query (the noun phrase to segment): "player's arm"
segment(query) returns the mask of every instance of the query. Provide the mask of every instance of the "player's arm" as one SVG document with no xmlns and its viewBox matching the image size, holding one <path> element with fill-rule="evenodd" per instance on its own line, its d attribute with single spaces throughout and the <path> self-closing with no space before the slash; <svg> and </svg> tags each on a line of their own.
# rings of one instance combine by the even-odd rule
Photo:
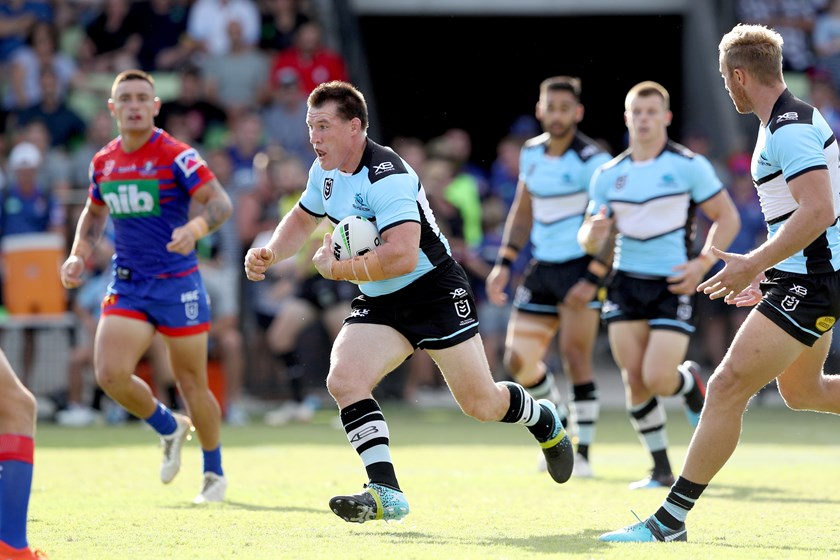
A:
<svg viewBox="0 0 840 560">
<path fill-rule="evenodd" d="M 504 290 L 510 280 L 510 267 L 516 260 L 520 252 L 528 242 L 533 221 L 532 208 L 532 198 L 524 181 L 519 181 L 515 197 L 509 214 L 505 224 L 502 243 L 495 264 L 486 279 L 486 289 L 489 300 L 496 305 L 501 305 L 507 302 L 507 295 Z"/>
<path fill-rule="evenodd" d="M 253 281 L 259 281 L 265 279 L 265 274 L 269 267 L 294 255 L 301 249 L 318 226 L 321 219 L 306 211 L 298 203 L 291 211 L 286 214 L 277 226 L 268 243 L 263 247 L 249 249 L 245 258 L 245 270 L 247 278 Z M 334 259 L 330 251 L 330 256 Z"/>
<path fill-rule="evenodd" d="M 85 261 L 91 257 L 106 228 L 109 212 L 107 205 L 94 203 L 92 199 L 88 198 L 78 222 L 72 247 L 69 256 L 62 266 L 60 272 L 63 286 L 69 289 L 78 287 L 82 282 L 81 278 L 85 268 Z"/>
<path fill-rule="evenodd" d="M 746 255 L 739 255 L 723 252 L 715 247 L 711 249 L 716 257 L 723 259 L 726 264 L 722 270 L 698 286 L 697 290 L 709 294 L 712 299 L 723 297 L 731 298 L 731 294 L 738 294 L 748 287 L 757 276 L 778 263 L 804 249 L 836 221 L 830 178 L 827 169 L 815 169 L 799 176 L 788 182 L 789 189 L 798 206 L 774 236 Z"/>
<path fill-rule="evenodd" d="M 799 206 L 774 236 L 747 255 L 755 268 L 757 274 L 804 249 L 833 224 L 836 219 L 833 203 L 830 178 L 827 170 L 819 169 L 800 175 L 788 183 L 792 195 Z"/>
<path fill-rule="evenodd" d="M 186 255 L 193 251 L 198 240 L 219 228 L 232 214 L 232 203 L 226 192 L 217 179 L 213 178 L 206 182 L 192 194 L 192 200 L 199 205 L 200 209 L 197 214 L 183 226 L 173 229 L 171 240 L 167 245 L 168 251 Z"/>
<path fill-rule="evenodd" d="M 333 253 L 331 235 L 327 232 L 322 246 L 313 257 L 313 263 L 320 274 L 326 278 L 335 280 L 376 281 L 397 277 L 412 272 L 417 266 L 419 257 L 420 233 L 420 223 L 412 221 L 407 221 L 381 232 L 382 244 L 374 250 L 363 255 L 342 261 L 336 261 Z"/>
<path fill-rule="evenodd" d="M 718 259 L 712 251 L 712 247 L 716 247 L 722 250 L 726 250 L 740 229 L 740 217 L 727 191 L 722 190 L 715 195 L 699 205 L 701 210 L 708 216 L 712 223 L 707 235 L 703 248 L 697 257 L 675 267 L 675 274 L 668 278 L 670 292 L 678 294 L 690 294 L 694 292 L 696 287 Z"/>
</svg>

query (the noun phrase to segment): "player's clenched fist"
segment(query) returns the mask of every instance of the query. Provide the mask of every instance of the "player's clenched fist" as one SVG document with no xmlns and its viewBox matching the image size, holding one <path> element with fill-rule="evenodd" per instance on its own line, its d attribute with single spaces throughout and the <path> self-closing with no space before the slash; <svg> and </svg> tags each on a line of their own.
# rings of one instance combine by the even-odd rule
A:
<svg viewBox="0 0 840 560">
<path fill-rule="evenodd" d="M 265 273 L 270 266 L 274 263 L 275 256 L 273 251 L 265 246 L 258 248 L 253 248 L 249 249 L 246 255 L 244 264 L 246 277 L 250 280 L 255 281 L 260 281 L 265 279 Z"/>
<path fill-rule="evenodd" d="M 82 275 L 85 269 L 85 263 L 79 256 L 71 255 L 63 264 L 60 271 L 61 281 L 63 286 L 68 289 L 77 288 L 82 282 Z"/>
</svg>

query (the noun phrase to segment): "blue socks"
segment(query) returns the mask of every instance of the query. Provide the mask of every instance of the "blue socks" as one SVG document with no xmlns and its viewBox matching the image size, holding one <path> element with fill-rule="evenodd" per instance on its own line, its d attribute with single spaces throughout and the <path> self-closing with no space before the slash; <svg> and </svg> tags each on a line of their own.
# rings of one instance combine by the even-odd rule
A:
<svg viewBox="0 0 840 560">
<path fill-rule="evenodd" d="M 221 462 L 221 444 L 213 450 L 202 450 L 204 467 L 203 472 L 212 472 L 220 476 L 224 475 Z"/>
<path fill-rule="evenodd" d="M 0 521 L 0 540 L 14 548 L 26 548 L 28 544 L 26 531 L 27 527 L 27 517 L 33 472 L 34 442 L 33 438 L 27 436 L 6 433 L 0 435 Z"/>
<path fill-rule="evenodd" d="M 158 401 L 156 408 L 152 415 L 144 420 L 152 427 L 152 428 L 162 436 L 171 435 L 177 428 L 177 423 L 172 413 L 168 408 Z"/>
</svg>

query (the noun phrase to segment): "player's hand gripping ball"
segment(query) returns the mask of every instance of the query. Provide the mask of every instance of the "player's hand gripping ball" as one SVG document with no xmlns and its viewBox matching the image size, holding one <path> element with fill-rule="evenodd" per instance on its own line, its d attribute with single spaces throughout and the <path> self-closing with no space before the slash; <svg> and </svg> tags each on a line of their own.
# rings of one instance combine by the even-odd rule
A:
<svg viewBox="0 0 840 560">
<path fill-rule="evenodd" d="M 341 220 L 336 226 L 332 234 L 333 250 L 334 255 L 337 260 L 346 260 L 374 250 L 382 244 L 377 227 L 371 221 L 361 216 L 351 215 Z"/>
</svg>

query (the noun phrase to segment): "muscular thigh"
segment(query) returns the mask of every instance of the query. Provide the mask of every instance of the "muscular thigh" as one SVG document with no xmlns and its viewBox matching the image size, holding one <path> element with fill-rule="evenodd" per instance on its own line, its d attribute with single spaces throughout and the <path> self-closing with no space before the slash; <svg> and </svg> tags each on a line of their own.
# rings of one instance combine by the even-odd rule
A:
<svg viewBox="0 0 840 560">
<path fill-rule="evenodd" d="M 658 377 L 664 375 L 672 375 L 678 365 L 683 362 L 688 348 L 689 338 L 684 332 L 665 329 L 652 329 L 646 346 L 642 368 L 644 377 Z"/>
<path fill-rule="evenodd" d="M 622 321 L 609 324 L 608 331 L 610 345 L 613 356 L 625 379 L 641 379 L 641 370 L 650 333 L 650 328 L 645 321 Z"/>
<path fill-rule="evenodd" d="M 736 335 L 732 345 L 726 355 L 723 362 L 716 371 L 714 375 L 725 374 L 737 378 L 741 385 L 753 393 L 784 372 L 787 380 L 803 374 L 802 366 L 809 360 L 813 361 L 823 359 L 828 347 L 818 343 L 814 349 L 795 339 L 781 327 L 762 313 L 755 311 L 749 315 Z M 808 375 L 819 375 L 820 369 L 816 368 Z"/>
<path fill-rule="evenodd" d="M 491 394 L 495 392 L 497 388 L 490 372 L 480 335 L 476 335 L 472 338 L 452 347 L 436 350 L 426 350 L 437 364 L 453 394 L 460 403 L 467 394 L 476 400 L 492 399 Z"/>
<path fill-rule="evenodd" d="M 597 335 L 600 318 L 600 311 L 594 308 L 572 309 L 567 306 L 561 306 L 561 317 L 560 326 L 561 348 L 569 349 L 573 347 L 585 352 L 591 351 Z"/>
<path fill-rule="evenodd" d="M 332 382 L 357 383 L 361 386 L 372 388 L 386 375 L 397 367 L 413 353 L 414 349 L 405 337 L 389 326 L 366 323 L 345 324 L 340 331 L 333 345 L 330 362 L 330 376 Z"/>
<path fill-rule="evenodd" d="M 805 348 L 796 360 L 784 370 L 778 379 L 780 391 L 784 391 L 786 387 L 796 389 L 816 388 L 820 383 L 825 361 L 831 346 L 832 332 L 830 331 L 820 337 L 812 347 Z"/>
<path fill-rule="evenodd" d="M 199 384 L 206 384 L 208 336 L 207 331 L 186 336 L 165 336 L 164 339 L 168 348 L 173 372 L 177 381 L 181 382 L 189 377 L 199 380 Z"/>
<path fill-rule="evenodd" d="M 97 372 L 106 372 L 110 374 L 120 374 L 131 375 L 141 357 L 146 351 L 150 344 L 155 331 L 154 326 L 144 320 L 131 318 L 113 314 L 101 316 L 97 329 L 95 340 L 94 361 Z"/>
</svg>

